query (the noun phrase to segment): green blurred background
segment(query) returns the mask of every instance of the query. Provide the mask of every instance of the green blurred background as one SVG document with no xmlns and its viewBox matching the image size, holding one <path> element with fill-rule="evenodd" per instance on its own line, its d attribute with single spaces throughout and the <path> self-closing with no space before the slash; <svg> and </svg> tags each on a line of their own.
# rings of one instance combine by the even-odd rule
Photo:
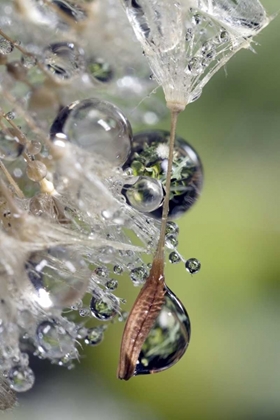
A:
<svg viewBox="0 0 280 420">
<path fill-rule="evenodd" d="M 279 326 L 280 304 L 280 200 L 278 184 L 280 177 L 280 19 L 276 18 L 257 39 L 256 54 L 245 50 L 239 53 L 209 83 L 200 99 L 186 110 L 179 120 L 178 134 L 190 141 L 200 154 L 205 170 L 205 186 L 200 200 L 188 214 L 180 220 L 179 250 L 186 257 L 196 257 L 203 263 L 200 273 L 193 277 L 186 273 L 183 264 L 175 265 L 167 264 L 167 283 L 187 307 L 192 323 L 192 335 L 190 347 L 181 361 L 171 369 L 161 374 L 134 378 L 127 382 L 116 380 L 116 371 L 123 324 L 116 324 L 109 329 L 101 346 L 88 349 L 75 370 L 69 372 L 42 362 L 33 365 L 37 373 L 37 383 L 34 390 L 20 397 L 20 407 L 4 415 L 6 419 L 44 419 L 145 419 L 149 420 L 190 419 L 255 419 L 280 419 L 280 330 Z M 118 294 L 128 299 L 128 309 L 138 292 L 127 279 L 123 279 Z M 278 10 L 279 0 L 262 0 L 270 14 Z M 160 128 L 169 128 L 167 120 Z"/>
</svg>

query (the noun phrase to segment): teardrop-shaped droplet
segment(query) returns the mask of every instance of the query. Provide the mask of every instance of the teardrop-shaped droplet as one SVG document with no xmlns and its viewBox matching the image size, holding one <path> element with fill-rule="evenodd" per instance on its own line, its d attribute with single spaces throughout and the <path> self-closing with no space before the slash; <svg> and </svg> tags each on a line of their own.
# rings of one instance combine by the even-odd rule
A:
<svg viewBox="0 0 280 420">
<path fill-rule="evenodd" d="M 39 348 L 42 354 L 46 357 L 51 359 L 56 358 L 61 358 L 67 354 L 75 356 L 77 352 L 75 346 L 75 339 L 62 327 L 54 322 L 44 321 L 37 327 L 36 336 Z"/>
<path fill-rule="evenodd" d="M 85 66 L 84 56 L 84 52 L 82 49 L 72 42 L 58 42 L 50 45 L 44 49 L 43 54 L 44 65 L 46 66 L 47 70 L 60 80 L 69 79 L 76 76 L 84 70 Z"/>
<path fill-rule="evenodd" d="M 179 217 L 191 207 L 195 203 L 199 196 L 202 189 L 203 179 L 203 171 L 201 162 L 199 156 L 189 143 L 177 136 L 175 140 L 171 180 L 171 191 L 169 203 L 169 217 L 174 218 Z M 166 179 L 167 165 L 169 150 L 168 142 L 169 142 L 170 133 L 162 130 L 151 130 L 149 131 L 140 132 L 133 137 L 132 144 L 132 151 L 123 169 L 131 168 L 134 176 L 141 176 L 150 177 L 160 181 L 164 185 Z M 162 206 L 150 213 L 154 217 L 161 218 L 162 212 Z"/>
<path fill-rule="evenodd" d="M 124 185 L 122 192 L 125 196 L 132 207 L 141 212 L 148 213 L 158 209 L 162 204 L 164 196 L 163 189 L 161 182 L 153 178 L 145 176 L 140 176 L 137 180 L 133 185 Z"/>
<path fill-rule="evenodd" d="M 169 368 L 179 361 L 187 349 L 190 339 L 191 330 L 189 317 L 183 305 L 171 290 L 166 287 L 165 301 L 152 329 L 151 330 L 141 350 L 135 370 L 135 375 L 149 374 L 159 372 Z"/>
<path fill-rule="evenodd" d="M 40 306 L 46 309 L 54 307 L 60 308 L 69 307 L 84 295 L 89 282 L 90 272 L 88 272 L 83 259 L 78 255 L 63 247 L 55 247 L 45 251 L 36 253 L 32 255 L 26 265 L 27 273 L 32 284 L 34 286 L 36 299 Z"/>
<path fill-rule="evenodd" d="M 126 161 L 131 150 L 132 129 L 129 122 L 119 109 L 111 103 L 94 98 L 85 100 L 77 101 L 62 109 L 55 120 L 50 130 L 52 140 L 60 133 L 66 136 L 67 140 L 72 143 L 93 154 L 98 155 L 117 166 L 123 165 Z"/>
</svg>

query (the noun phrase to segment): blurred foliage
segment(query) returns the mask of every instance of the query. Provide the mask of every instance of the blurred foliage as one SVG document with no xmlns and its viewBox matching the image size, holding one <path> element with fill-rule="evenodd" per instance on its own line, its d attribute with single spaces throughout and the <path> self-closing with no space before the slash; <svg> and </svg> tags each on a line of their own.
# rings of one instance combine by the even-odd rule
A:
<svg viewBox="0 0 280 420">
<path fill-rule="evenodd" d="M 221 70 L 204 90 L 201 99 L 190 106 L 179 119 L 178 134 L 188 140 L 200 154 L 205 170 L 205 184 L 202 196 L 193 209 L 180 220 L 179 250 L 187 258 L 196 257 L 203 263 L 200 273 L 192 277 L 185 270 L 183 264 L 175 265 L 167 264 L 166 282 L 187 307 L 192 323 L 192 336 L 190 346 L 185 356 L 175 367 L 161 374 L 134 378 L 127 383 L 116 380 L 116 372 L 123 323 L 109 327 L 104 343 L 98 347 L 88 349 L 79 369 L 63 375 L 60 369 L 53 371 L 45 388 L 45 399 L 57 375 L 65 377 L 65 388 L 71 382 L 76 385 L 69 390 L 69 398 L 75 399 L 75 387 L 81 391 L 85 386 L 89 395 L 99 392 L 105 405 L 113 399 L 119 401 L 111 418 L 168 419 L 255 419 L 280 419 L 280 331 L 279 326 L 280 304 L 280 202 L 278 182 L 280 178 L 280 83 L 279 79 L 280 67 L 280 20 L 278 16 L 263 32 L 256 41 L 262 45 L 253 45 L 257 52 L 242 51 L 230 61 L 225 71 Z M 96 397 L 84 401 L 84 410 L 76 417 L 69 412 L 69 418 L 86 419 L 88 410 L 92 406 L 92 419 L 107 419 L 107 413 L 93 410 Z M 117 294 L 128 299 L 128 308 L 138 292 L 127 278 L 122 280 Z M 40 385 L 23 404 L 23 408 L 10 414 L 12 419 L 23 418 L 25 407 L 36 406 L 36 396 L 40 389 Z M 279 6 L 279 0 L 264 0 L 263 4 L 272 12 Z M 159 127 L 168 129 L 169 121 Z M 33 411 L 28 412 L 31 419 Z"/>
</svg>

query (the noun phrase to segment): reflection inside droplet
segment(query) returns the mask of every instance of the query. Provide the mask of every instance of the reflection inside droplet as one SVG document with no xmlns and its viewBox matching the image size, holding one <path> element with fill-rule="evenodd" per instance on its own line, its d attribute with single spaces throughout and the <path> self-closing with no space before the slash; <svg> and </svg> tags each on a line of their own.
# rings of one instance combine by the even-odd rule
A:
<svg viewBox="0 0 280 420">
<path fill-rule="evenodd" d="M 160 313 L 143 346 L 139 356 L 135 371 L 135 375 L 149 374 L 159 372 L 169 368 L 179 361 L 187 349 L 190 339 L 191 328 L 189 317 L 183 305 L 171 290 L 166 286 L 165 301 Z"/>
</svg>

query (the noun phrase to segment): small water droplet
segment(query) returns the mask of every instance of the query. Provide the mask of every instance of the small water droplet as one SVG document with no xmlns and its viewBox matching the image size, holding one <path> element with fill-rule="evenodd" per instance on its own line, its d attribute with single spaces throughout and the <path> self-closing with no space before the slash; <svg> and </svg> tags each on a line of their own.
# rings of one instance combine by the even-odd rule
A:
<svg viewBox="0 0 280 420">
<path fill-rule="evenodd" d="M 80 308 L 79 310 L 79 314 L 81 317 L 85 317 L 89 316 L 90 312 L 91 311 L 87 308 Z"/>
<path fill-rule="evenodd" d="M 28 55 L 22 55 L 21 58 L 21 62 L 24 67 L 28 69 L 30 69 L 36 65 L 37 64 L 37 60 L 36 57 Z"/>
<path fill-rule="evenodd" d="M 111 320 L 117 313 L 119 309 L 119 305 L 117 299 L 112 295 L 102 295 L 104 296 L 100 297 L 93 296 L 91 300 L 90 307 L 92 315 L 96 318 L 103 321 Z"/>
<path fill-rule="evenodd" d="M 167 234 L 165 238 L 165 242 L 166 246 L 170 249 L 177 247 L 178 243 L 177 237 L 176 236 L 172 234 Z"/>
<path fill-rule="evenodd" d="M 166 287 L 166 291 L 164 303 L 158 317 L 145 342 L 139 356 L 135 371 L 135 375 L 157 373 L 169 368 L 179 361 L 187 349 L 190 339 L 191 330 L 189 317 L 184 307 L 180 301 L 170 289 Z"/>
<path fill-rule="evenodd" d="M 94 98 L 85 100 L 77 101 L 62 109 L 53 123 L 50 132 L 53 141 L 59 132 L 66 136 L 68 141 L 95 155 L 100 156 L 112 163 L 117 167 L 123 165 L 126 161 L 131 150 L 131 146 L 132 130 L 129 122 L 119 109 L 111 103 Z"/>
<path fill-rule="evenodd" d="M 202 21 L 202 16 L 200 14 L 196 13 L 195 13 L 192 18 L 192 21 L 194 25 L 199 25 Z"/>
<path fill-rule="evenodd" d="M 201 269 L 201 265 L 200 261 L 195 258 L 191 258 L 186 261 L 185 266 L 186 270 L 191 274 L 195 274 L 196 273 Z"/>
<path fill-rule="evenodd" d="M 169 255 L 169 261 L 174 264 L 178 263 L 181 261 L 181 257 L 177 254 L 179 253 L 173 252 L 172 251 Z"/>
<path fill-rule="evenodd" d="M 72 42 L 58 42 L 50 45 L 44 49 L 43 54 L 43 61 L 45 66 L 48 71 L 60 80 L 66 80 L 78 75 L 84 70 L 85 65 L 84 56 L 84 50 Z"/>
<path fill-rule="evenodd" d="M 169 234 L 175 235 L 175 236 L 179 234 L 179 228 L 177 224 L 176 223 L 172 221 L 168 221 L 166 225 L 166 235 Z"/>
<path fill-rule="evenodd" d="M 99 344 L 103 341 L 104 335 L 104 328 L 102 327 L 96 327 L 94 328 L 88 329 L 87 335 L 86 336 L 84 340 L 85 343 L 92 346 L 95 346 Z"/>
<path fill-rule="evenodd" d="M 111 81 L 114 75 L 112 67 L 101 58 L 92 58 L 87 61 L 87 67 L 86 67 L 89 74 L 91 76 L 101 82 L 106 83 Z"/>
<path fill-rule="evenodd" d="M 140 176 L 136 182 L 132 185 L 125 184 L 122 192 L 125 196 L 132 207 L 139 211 L 148 213 L 153 211 L 159 208 L 162 204 L 164 196 L 161 182 L 153 178 L 148 177 L 144 176 Z"/>
<path fill-rule="evenodd" d="M 114 279 L 111 279 L 107 281 L 105 285 L 105 287 L 109 290 L 113 291 L 117 289 L 118 285 L 118 281 Z"/>
<path fill-rule="evenodd" d="M 98 267 L 94 270 L 94 274 L 95 274 L 99 277 L 103 278 L 107 278 L 109 273 L 107 267 L 103 266 L 102 267 Z"/>
<path fill-rule="evenodd" d="M 121 266 L 117 265 L 115 265 L 113 269 L 113 270 L 116 275 L 121 275 L 123 272 L 123 270 Z"/>
<path fill-rule="evenodd" d="M 25 392 L 32 388 L 33 385 L 35 381 L 35 376 L 33 372 L 30 368 L 26 366 L 21 366 L 20 365 L 12 367 L 8 373 L 8 380 L 12 389 L 17 392 Z"/>
<path fill-rule="evenodd" d="M 37 328 L 36 334 L 39 347 L 44 356 L 50 358 L 60 358 L 68 354 L 76 354 L 75 344 L 75 340 L 60 326 L 54 322 L 47 321 L 43 321 Z"/>
<path fill-rule="evenodd" d="M 0 53 L 3 54 L 9 54 L 13 51 L 14 47 L 13 44 L 3 37 L 0 37 Z"/>
<path fill-rule="evenodd" d="M 138 285 L 143 284 L 146 279 L 148 275 L 148 273 L 145 269 L 144 267 L 136 267 L 130 271 L 130 277 L 134 284 Z"/>
</svg>

